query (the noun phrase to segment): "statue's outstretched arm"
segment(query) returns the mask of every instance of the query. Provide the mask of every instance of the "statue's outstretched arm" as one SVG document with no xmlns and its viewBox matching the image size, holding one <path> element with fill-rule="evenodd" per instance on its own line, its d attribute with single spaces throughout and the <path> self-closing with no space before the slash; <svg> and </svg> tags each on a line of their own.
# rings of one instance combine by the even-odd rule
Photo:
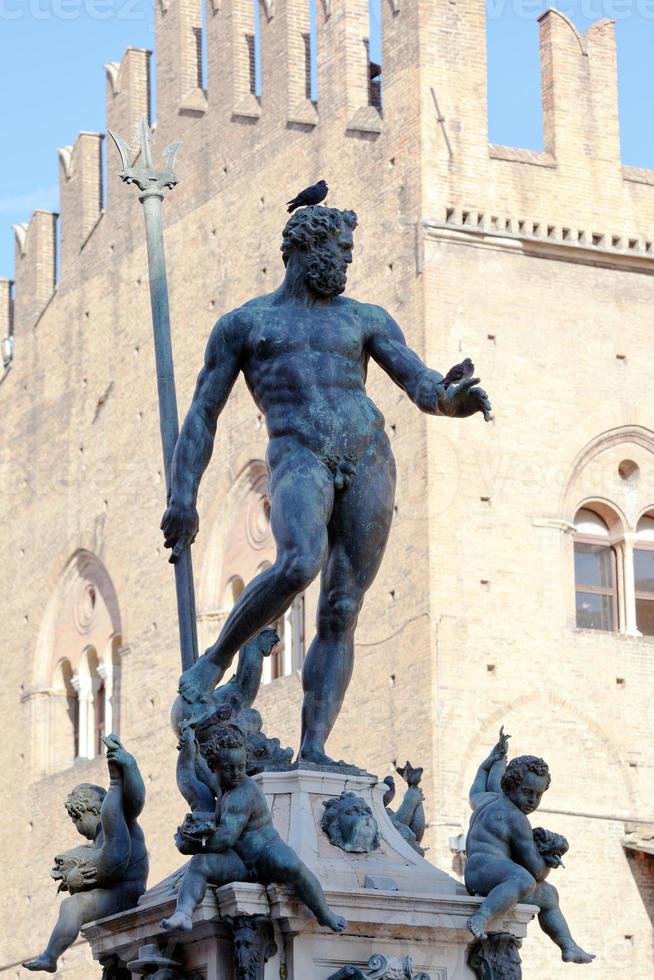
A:
<svg viewBox="0 0 654 980">
<path fill-rule="evenodd" d="M 204 365 L 198 377 L 192 403 L 178 438 L 172 460 L 170 500 L 161 523 L 166 546 L 174 549 L 170 560 L 174 562 L 195 537 L 198 529 L 196 502 L 200 481 L 212 455 L 218 417 L 227 401 L 240 369 L 243 340 L 247 329 L 244 315 L 238 310 L 221 318 L 214 327 L 207 345 Z"/>
<path fill-rule="evenodd" d="M 403 389 L 418 408 L 430 414 L 461 418 L 481 412 L 486 420 L 491 419 L 491 404 L 483 388 L 478 387 L 479 377 L 466 377 L 458 383 L 444 383 L 444 377 L 438 372 L 427 367 L 414 351 L 409 347 L 399 326 L 389 314 L 381 308 L 369 305 L 370 321 L 372 325 L 366 341 L 366 350 L 399 387 Z"/>
<path fill-rule="evenodd" d="M 393 318 L 381 308 L 370 306 L 373 326 L 366 345 L 367 350 L 370 355 L 421 410 L 430 414 L 440 414 L 439 403 L 439 388 L 444 378 L 439 372 L 429 369 L 419 357 L 407 344 L 403 332 Z"/>
</svg>

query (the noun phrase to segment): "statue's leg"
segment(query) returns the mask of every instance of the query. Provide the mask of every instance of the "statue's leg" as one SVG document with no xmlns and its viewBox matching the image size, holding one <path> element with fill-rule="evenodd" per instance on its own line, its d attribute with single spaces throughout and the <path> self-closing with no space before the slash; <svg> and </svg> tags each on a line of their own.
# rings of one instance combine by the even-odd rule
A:
<svg viewBox="0 0 654 980">
<path fill-rule="evenodd" d="M 494 858 L 480 854 L 472 856 L 466 864 L 465 875 L 465 884 L 470 893 L 486 896 L 480 907 L 467 923 L 469 929 L 476 938 L 485 938 L 487 925 L 490 919 L 505 914 L 517 904 L 528 899 L 536 889 L 536 882 L 532 875 L 524 868 L 507 859 Z"/>
<path fill-rule="evenodd" d="M 313 454 L 292 440 L 275 439 L 271 443 L 268 454 L 270 468 L 271 526 L 277 549 L 276 563 L 255 577 L 244 589 L 230 613 L 217 640 L 196 663 L 180 679 L 179 692 L 189 701 L 194 702 L 210 691 L 220 679 L 240 647 L 258 632 L 281 616 L 299 593 L 305 590 L 321 570 L 327 551 L 327 525 L 331 515 L 334 498 L 333 480 L 328 470 Z"/>
<path fill-rule="evenodd" d="M 540 910 L 538 917 L 541 928 L 562 951 L 562 959 L 567 962 L 590 963 L 594 957 L 578 946 L 572 937 L 567 922 L 560 909 L 558 891 L 548 882 L 542 882 L 536 889 L 530 898 L 530 902 L 538 906 Z"/>
<path fill-rule="evenodd" d="M 365 593 L 375 578 L 383 556 L 392 520 L 395 484 L 395 466 L 386 434 L 382 432 L 357 463 L 356 472 L 348 488 L 336 494 L 333 513 L 329 526 L 329 554 L 322 576 L 315 637 L 307 653 L 303 669 L 304 700 L 302 714 L 301 758 L 318 764 L 331 762 L 325 751 L 325 743 L 340 711 L 353 670 L 354 630 Z"/>
<path fill-rule="evenodd" d="M 26 970 L 42 971 L 46 973 L 55 973 L 57 968 L 57 959 L 76 941 L 83 924 L 95 918 L 95 891 L 91 892 L 81 892 L 64 899 L 59 908 L 59 917 L 50 937 L 48 944 L 41 955 L 32 960 L 27 960 L 23 965 Z"/>
<path fill-rule="evenodd" d="M 250 879 L 249 871 L 237 854 L 232 849 L 218 854 L 194 854 L 180 883 L 175 913 L 169 918 L 161 920 L 162 929 L 188 931 L 192 930 L 192 915 L 204 897 L 208 883 L 218 886 L 234 881 L 246 881 Z"/>
<path fill-rule="evenodd" d="M 320 883 L 313 873 L 287 844 L 280 839 L 268 846 L 260 856 L 256 864 L 257 879 L 265 883 L 282 883 L 291 885 L 302 902 L 313 912 L 319 923 L 335 932 L 342 932 L 347 926 L 347 922 L 343 917 L 336 915 L 328 905 Z"/>
</svg>

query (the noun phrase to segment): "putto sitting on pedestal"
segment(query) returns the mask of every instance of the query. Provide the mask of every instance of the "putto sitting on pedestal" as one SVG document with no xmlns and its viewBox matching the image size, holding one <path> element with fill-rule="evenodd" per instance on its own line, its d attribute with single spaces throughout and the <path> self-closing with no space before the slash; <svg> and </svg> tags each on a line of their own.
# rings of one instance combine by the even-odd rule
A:
<svg viewBox="0 0 654 980">
<path fill-rule="evenodd" d="M 533 830 L 526 816 L 536 810 L 551 780 L 548 766 L 543 759 L 532 756 L 521 756 L 506 764 L 509 737 L 501 728 L 498 742 L 479 768 L 470 791 L 470 803 L 473 810 L 468 831 L 465 883 L 470 894 L 484 896 L 485 900 L 468 922 L 468 928 L 477 939 L 485 939 L 488 922 L 495 917 L 504 915 L 521 901 L 539 906 L 539 925 L 560 949 L 564 962 L 589 963 L 595 958 L 575 943 L 559 906 L 558 891 L 545 880 L 551 869 L 562 866 L 561 856 L 569 849 L 565 837 L 540 828 Z"/>
<path fill-rule="evenodd" d="M 205 746 L 204 753 L 209 767 L 216 778 L 217 802 L 213 815 L 206 812 L 208 800 L 206 783 L 198 784 L 199 799 L 192 800 L 196 768 L 189 768 L 183 790 L 191 806 L 192 816 L 178 830 L 176 840 L 178 848 L 184 853 L 193 855 L 180 884 L 176 912 L 161 923 L 164 929 L 192 930 L 192 914 L 203 898 L 208 884 L 219 886 L 232 882 L 280 883 L 293 886 L 299 898 L 314 914 L 320 924 L 338 933 L 346 929 L 348 923 L 329 908 L 318 879 L 282 839 L 274 826 L 264 795 L 255 781 L 246 774 L 247 746 L 242 732 L 233 724 L 215 728 Z M 182 774 L 178 764 L 178 783 Z"/>
<path fill-rule="evenodd" d="M 148 871 L 148 857 L 143 833 L 137 821 L 145 802 L 145 787 L 135 759 L 123 747 L 116 735 L 102 737 L 106 746 L 110 783 L 108 791 L 99 786 L 86 783 L 76 786 L 66 799 L 65 806 L 78 832 L 92 844 L 79 846 L 56 856 L 51 876 L 60 883 L 58 890 L 70 892 L 61 905 L 58 920 L 45 950 L 41 955 L 22 964 L 28 970 L 56 973 L 58 957 L 76 940 L 83 924 L 134 907 L 145 890 Z"/>
</svg>

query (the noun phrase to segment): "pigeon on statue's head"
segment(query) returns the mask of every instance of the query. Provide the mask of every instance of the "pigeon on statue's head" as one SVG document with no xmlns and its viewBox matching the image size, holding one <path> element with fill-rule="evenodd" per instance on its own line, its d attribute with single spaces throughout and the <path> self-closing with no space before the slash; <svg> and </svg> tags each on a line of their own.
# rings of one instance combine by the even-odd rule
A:
<svg viewBox="0 0 654 980">
<path fill-rule="evenodd" d="M 305 206 L 310 206 L 319 204 L 326 198 L 328 191 L 326 180 L 322 179 L 315 184 L 302 190 L 296 197 L 288 201 L 288 213 L 292 213 L 297 208 Z"/>
</svg>

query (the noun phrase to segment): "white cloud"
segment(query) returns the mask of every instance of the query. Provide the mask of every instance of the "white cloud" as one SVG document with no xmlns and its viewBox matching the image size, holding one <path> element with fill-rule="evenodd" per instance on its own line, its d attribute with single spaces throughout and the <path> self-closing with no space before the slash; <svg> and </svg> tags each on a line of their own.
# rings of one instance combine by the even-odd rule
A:
<svg viewBox="0 0 654 980">
<path fill-rule="evenodd" d="M 0 196 L 0 214 L 13 214 L 27 212 L 28 217 L 34 209 L 57 210 L 58 206 L 58 185 L 54 185 L 47 187 L 42 187 L 20 194 Z"/>
</svg>

